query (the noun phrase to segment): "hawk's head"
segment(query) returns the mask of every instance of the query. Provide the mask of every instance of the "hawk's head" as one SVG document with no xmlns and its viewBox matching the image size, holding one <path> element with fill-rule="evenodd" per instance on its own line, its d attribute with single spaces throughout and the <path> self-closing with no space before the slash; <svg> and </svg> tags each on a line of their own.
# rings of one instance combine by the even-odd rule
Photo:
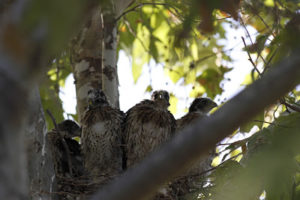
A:
<svg viewBox="0 0 300 200">
<path fill-rule="evenodd" d="M 103 105 L 107 105 L 109 104 L 105 94 L 104 93 L 101 89 L 90 89 L 88 92 L 88 102 L 89 108 L 91 108 Z"/>
<path fill-rule="evenodd" d="M 64 132 L 64 136 L 72 138 L 72 137 L 76 137 L 76 136 L 80 137 L 81 133 L 81 129 L 77 123 L 71 120 L 66 120 L 62 121 L 62 122 L 58 124 L 58 127 L 59 131 Z"/>
<path fill-rule="evenodd" d="M 208 98 L 196 98 L 192 103 L 189 109 L 189 112 L 194 112 L 199 111 L 204 113 L 208 113 L 212 108 L 217 107 L 217 104 L 212 100 Z"/>
<path fill-rule="evenodd" d="M 156 102 L 161 106 L 164 108 L 168 108 L 169 104 L 170 106 L 169 100 L 170 96 L 169 98 L 169 93 L 167 91 L 163 90 L 157 90 L 159 91 L 154 91 L 152 94 L 151 99 Z"/>
</svg>

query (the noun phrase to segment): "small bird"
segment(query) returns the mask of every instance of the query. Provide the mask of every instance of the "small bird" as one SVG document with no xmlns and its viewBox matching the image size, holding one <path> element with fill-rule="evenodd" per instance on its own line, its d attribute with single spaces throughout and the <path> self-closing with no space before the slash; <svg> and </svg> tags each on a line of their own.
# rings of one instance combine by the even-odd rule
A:
<svg viewBox="0 0 300 200">
<path fill-rule="evenodd" d="M 173 182 L 172 187 L 175 192 L 180 195 L 184 195 L 188 193 L 194 189 L 197 189 L 201 184 L 197 183 L 200 176 L 196 176 L 202 172 L 209 169 L 211 165 L 212 160 L 215 155 L 215 151 L 210 151 L 206 157 L 199 162 L 196 163 L 189 169 L 180 177 L 179 177 Z M 190 126 L 192 124 L 196 121 L 202 118 L 208 117 L 208 112 L 215 107 L 217 107 L 217 104 L 209 98 L 196 98 L 192 103 L 187 114 L 181 118 L 176 121 L 177 125 L 176 134 L 180 133 L 180 131 L 186 127 Z"/>
<path fill-rule="evenodd" d="M 215 102 L 208 98 L 196 98 L 192 103 L 189 109 L 189 112 L 181 118 L 176 121 L 177 127 L 177 132 L 190 125 L 196 120 L 198 120 L 204 117 L 207 117 L 208 112 L 215 107 L 217 107 L 217 105 Z"/>
<path fill-rule="evenodd" d="M 54 165 L 54 169 L 57 175 L 65 177 L 77 177 L 83 175 L 82 157 L 79 142 L 72 138 L 76 137 L 80 137 L 81 133 L 81 129 L 77 123 L 71 120 L 65 120 L 60 123 L 57 126 L 59 130 L 55 129 L 52 130 L 47 133 L 47 137 L 50 144 L 51 154 L 52 152 L 52 157 Z"/>
<path fill-rule="evenodd" d="M 93 89 L 88 92 L 88 103 L 89 105 L 82 119 L 82 149 L 84 156 L 84 165 L 89 175 L 101 182 L 101 180 L 108 180 L 122 171 L 122 150 L 121 146 L 122 138 L 122 130 L 121 128 L 124 116 L 124 113 L 118 109 L 111 107 L 103 91 L 99 89 Z"/>
<path fill-rule="evenodd" d="M 169 105 L 169 92 L 162 90 L 154 91 L 151 97 L 151 100 L 144 100 L 133 107 L 127 111 L 124 123 L 124 135 L 125 147 L 127 163 L 127 167 L 130 167 L 141 161 L 144 158 L 151 152 L 163 143 L 169 140 L 174 133 L 175 132 L 176 124 L 175 118 L 173 116 L 168 110 Z"/>
</svg>

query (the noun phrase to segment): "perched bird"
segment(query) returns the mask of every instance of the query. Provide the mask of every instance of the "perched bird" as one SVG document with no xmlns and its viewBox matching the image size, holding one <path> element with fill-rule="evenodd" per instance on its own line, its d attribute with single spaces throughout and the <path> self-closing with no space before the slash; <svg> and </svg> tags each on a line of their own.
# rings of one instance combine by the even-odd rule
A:
<svg viewBox="0 0 300 200">
<path fill-rule="evenodd" d="M 124 117 L 124 113 L 118 109 L 111 107 L 103 91 L 99 89 L 93 89 L 88 92 L 88 100 L 89 105 L 82 119 L 82 135 L 81 139 L 82 145 L 82 149 L 84 156 L 84 162 L 85 168 L 89 174 L 98 180 L 107 180 L 113 176 L 119 174 L 122 170 L 122 150 L 121 146 L 122 136 L 121 127 Z"/>
<path fill-rule="evenodd" d="M 59 130 L 55 129 L 52 130 L 47 133 L 47 137 L 50 144 L 50 147 L 56 175 L 64 177 L 77 177 L 82 175 L 83 173 L 82 156 L 80 151 L 80 147 L 79 142 L 72 138 L 76 137 L 80 137 L 81 133 L 81 129 L 77 123 L 71 120 L 65 120 L 57 125 Z"/>
<path fill-rule="evenodd" d="M 175 130 L 176 126 L 176 122 L 172 114 L 168 111 L 169 103 L 169 96 L 168 92 L 163 90 L 154 91 L 152 95 L 151 100 L 144 100 L 133 107 L 127 111 L 124 124 L 124 133 L 125 147 L 127 159 L 127 167 L 130 167 L 141 161 L 144 158 L 151 152 L 163 143 L 169 140 L 173 134 Z"/>
<path fill-rule="evenodd" d="M 177 132 L 190 125 L 196 120 L 200 119 L 204 117 L 207 117 L 208 112 L 215 107 L 217 107 L 217 105 L 215 102 L 208 98 L 196 98 L 192 103 L 189 109 L 189 112 L 181 118 L 176 121 L 177 127 Z"/>
<path fill-rule="evenodd" d="M 196 176 L 202 172 L 209 169 L 211 165 L 212 160 L 215 155 L 215 150 L 209 152 L 207 156 L 199 162 L 196 163 L 189 169 L 180 177 L 173 182 L 172 187 L 175 192 L 180 195 L 184 195 L 194 190 L 199 189 L 199 184 L 198 180 L 200 176 Z M 187 114 L 181 118 L 176 121 L 177 125 L 177 134 L 181 130 L 190 125 L 196 121 L 202 118 L 208 117 L 208 113 L 212 108 L 217 107 L 217 104 L 209 98 L 196 98 L 192 103 Z"/>
</svg>

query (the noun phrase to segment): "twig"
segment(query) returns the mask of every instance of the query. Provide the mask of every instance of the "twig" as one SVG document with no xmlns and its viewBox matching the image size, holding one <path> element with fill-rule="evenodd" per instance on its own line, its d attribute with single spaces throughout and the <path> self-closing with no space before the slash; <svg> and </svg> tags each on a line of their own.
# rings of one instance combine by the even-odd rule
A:
<svg viewBox="0 0 300 200">
<path fill-rule="evenodd" d="M 285 99 L 282 98 L 280 101 L 280 103 L 293 110 L 297 112 L 300 112 L 300 108 L 297 106 L 292 105 L 286 102 Z"/>
<path fill-rule="evenodd" d="M 284 128 L 291 128 L 289 127 L 277 124 L 273 122 L 269 122 L 262 120 L 254 120 L 252 121 L 258 122 L 265 123 L 276 126 Z"/>
<path fill-rule="evenodd" d="M 240 21 L 242 22 L 242 26 L 243 26 L 246 32 L 248 37 L 249 37 L 251 44 L 254 45 L 254 43 L 253 42 L 250 34 L 242 18 L 240 16 Z M 267 64 L 267 63 L 263 57 L 263 55 L 262 57 L 260 53 L 258 53 L 258 55 L 257 60 L 259 56 L 263 61 L 266 66 Z"/>
<path fill-rule="evenodd" d="M 249 58 L 248 60 L 250 61 L 254 68 L 260 76 L 262 75 L 260 71 L 258 70 L 256 65 L 253 61 L 249 52 L 248 50 L 247 52 L 247 49 L 246 50 L 247 53 Z M 248 48 L 247 47 L 244 37 L 241 37 L 244 44 L 245 48 Z"/>
<path fill-rule="evenodd" d="M 53 116 L 51 112 L 47 109 L 46 111 L 47 113 L 50 117 L 60 138 L 62 142 L 62 143 L 67 155 L 68 163 L 69 171 L 71 176 L 73 176 L 72 168 L 72 164 L 71 159 L 70 151 L 66 142 L 62 134 L 61 133 L 57 124 L 54 117 Z"/>
<path fill-rule="evenodd" d="M 118 17 L 114 20 L 117 21 L 119 20 L 124 16 L 130 12 L 135 11 L 136 9 L 141 7 L 145 5 L 154 5 L 152 6 L 157 5 L 172 7 L 177 13 L 177 11 L 174 7 L 169 4 L 165 3 L 157 3 L 151 2 L 153 3 L 148 3 L 144 2 L 146 3 L 141 3 L 137 5 L 132 8 L 125 11 Z"/>
</svg>

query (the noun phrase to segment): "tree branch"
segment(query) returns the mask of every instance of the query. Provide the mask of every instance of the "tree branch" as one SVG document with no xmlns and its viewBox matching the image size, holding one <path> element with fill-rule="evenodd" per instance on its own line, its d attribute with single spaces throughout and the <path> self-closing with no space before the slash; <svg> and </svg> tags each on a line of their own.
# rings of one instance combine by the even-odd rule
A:
<svg viewBox="0 0 300 200">
<path fill-rule="evenodd" d="M 300 72 L 299 63 L 300 65 L 299 48 L 294 54 L 269 70 L 263 77 L 255 82 L 229 101 L 223 106 L 208 118 L 198 121 L 192 126 L 185 129 L 172 140 L 165 145 L 160 149 L 152 154 L 136 167 L 127 171 L 119 178 L 93 196 L 92 200 L 100 199 L 105 200 L 119 199 L 126 200 L 142 199 L 151 195 L 165 182 L 181 172 L 186 168 L 202 157 L 220 141 L 229 135 L 241 125 L 252 118 L 267 106 L 273 103 L 293 88 L 299 83 Z"/>
</svg>

